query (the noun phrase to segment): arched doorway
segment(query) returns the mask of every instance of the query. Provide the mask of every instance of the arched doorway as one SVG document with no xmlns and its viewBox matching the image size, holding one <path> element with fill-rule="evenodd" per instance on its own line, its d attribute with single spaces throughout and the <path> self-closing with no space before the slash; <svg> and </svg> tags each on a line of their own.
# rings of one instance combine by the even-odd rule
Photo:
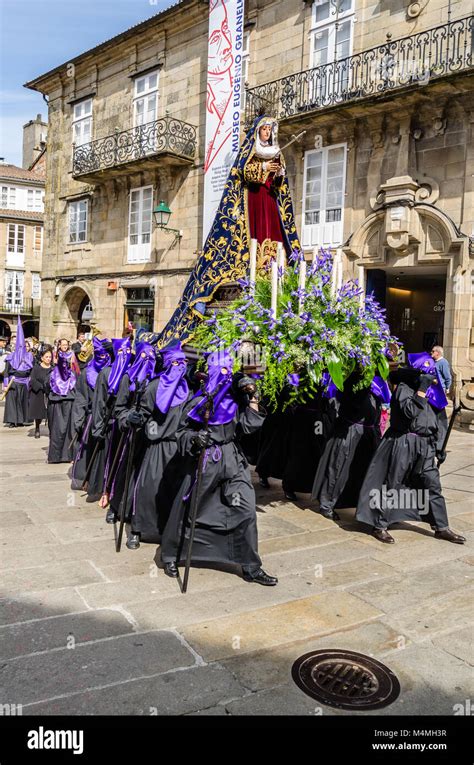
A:
<svg viewBox="0 0 474 765">
<path fill-rule="evenodd" d="M 25 338 L 30 337 L 34 337 L 39 339 L 39 321 L 24 321 L 23 324 L 23 329 Z"/>
<path fill-rule="evenodd" d="M 9 325 L 6 321 L 2 320 L 0 320 L 0 337 L 4 337 L 8 340 L 10 339 L 11 335 L 11 330 Z"/>
<path fill-rule="evenodd" d="M 90 296 L 87 293 L 82 287 L 76 286 L 72 286 L 64 295 L 61 306 L 59 326 L 61 327 L 60 331 L 71 340 L 75 340 L 79 332 L 88 332 L 93 321 L 94 317 L 94 311 Z"/>
</svg>

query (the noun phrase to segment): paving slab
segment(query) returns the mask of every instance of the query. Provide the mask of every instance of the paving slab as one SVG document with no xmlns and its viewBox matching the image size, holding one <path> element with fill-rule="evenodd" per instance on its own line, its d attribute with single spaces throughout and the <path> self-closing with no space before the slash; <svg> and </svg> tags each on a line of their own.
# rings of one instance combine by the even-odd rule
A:
<svg viewBox="0 0 474 765">
<path fill-rule="evenodd" d="M 120 611 L 104 609 L 77 614 L 49 617 L 33 621 L 27 624 L 0 627 L 0 659 L 9 659 L 33 653 L 71 646 L 90 641 L 133 632 L 135 626 Z"/>
<path fill-rule="evenodd" d="M 114 637 L 78 645 L 74 648 L 66 648 L 10 660 L 0 666 L 0 682 L 7 698 L 12 699 L 11 703 L 26 705 L 33 702 L 45 701 L 80 691 L 86 692 L 105 685 L 127 680 L 142 678 L 168 671 L 173 668 L 194 666 L 197 660 L 174 633 L 162 631 Z"/>
<path fill-rule="evenodd" d="M 0 625 L 19 623 L 56 615 L 85 611 L 89 609 L 83 599 L 73 587 L 67 587 L 56 590 L 42 591 L 35 591 L 9 598 L 0 599 Z"/>
<path fill-rule="evenodd" d="M 351 594 L 341 591 L 336 597 L 331 593 L 325 593 L 283 604 L 260 609 L 258 612 L 250 612 L 236 616 L 224 617 L 186 627 L 181 631 L 186 640 L 206 661 L 219 660 L 238 654 L 250 652 L 318 635 L 334 632 L 378 618 L 382 613 Z"/>
<path fill-rule="evenodd" d="M 439 566 L 435 565 L 413 570 L 407 574 L 394 574 L 393 578 L 382 580 L 376 588 L 371 584 L 356 585 L 348 589 L 367 602 L 387 612 L 399 611 L 409 606 L 424 602 L 429 598 L 435 598 L 451 592 L 456 592 L 474 580 L 474 570 L 468 565 L 458 560 L 456 561 L 448 561 Z"/>
<path fill-rule="evenodd" d="M 46 715 L 66 714 L 77 715 L 95 714 L 134 715 L 179 715 L 206 712 L 207 707 L 212 708 L 218 703 L 225 705 L 226 701 L 245 696 L 245 691 L 227 670 L 216 665 L 195 667 L 179 671 L 173 671 L 150 678 L 144 678 L 122 682 L 111 687 L 76 694 L 63 699 L 28 705 L 23 709 L 23 714 Z M 220 709 L 226 714 L 224 705 Z"/>
</svg>

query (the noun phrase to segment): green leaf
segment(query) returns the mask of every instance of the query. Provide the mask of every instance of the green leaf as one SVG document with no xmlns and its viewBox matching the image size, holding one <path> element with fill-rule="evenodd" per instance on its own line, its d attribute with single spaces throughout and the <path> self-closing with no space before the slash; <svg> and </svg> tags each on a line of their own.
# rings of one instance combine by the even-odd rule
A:
<svg viewBox="0 0 474 765">
<path fill-rule="evenodd" d="M 377 369 L 380 375 L 383 379 L 387 379 L 390 369 L 389 364 L 385 356 L 385 355 L 380 354 L 377 361 Z"/>
<path fill-rule="evenodd" d="M 334 383 L 339 390 L 343 391 L 344 378 L 342 366 L 340 359 L 333 353 L 329 353 L 326 359 L 328 370 L 331 377 Z"/>
</svg>

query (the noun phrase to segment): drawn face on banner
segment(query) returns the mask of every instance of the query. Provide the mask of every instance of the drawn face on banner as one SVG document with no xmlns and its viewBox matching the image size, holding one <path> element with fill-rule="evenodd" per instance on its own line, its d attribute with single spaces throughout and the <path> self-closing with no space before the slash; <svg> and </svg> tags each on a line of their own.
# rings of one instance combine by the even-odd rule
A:
<svg viewBox="0 0 474 765">
<path fill-rule="evenodd" d="M 224 0 L 212 0 L 210 8 L 210 24 L 208 54 L 208 70 L 210 74 L 223 74 L 231 68 L 233 61 L 231 36 L 228 25 L 227 11 L 225 5 Z"/>
</svg>

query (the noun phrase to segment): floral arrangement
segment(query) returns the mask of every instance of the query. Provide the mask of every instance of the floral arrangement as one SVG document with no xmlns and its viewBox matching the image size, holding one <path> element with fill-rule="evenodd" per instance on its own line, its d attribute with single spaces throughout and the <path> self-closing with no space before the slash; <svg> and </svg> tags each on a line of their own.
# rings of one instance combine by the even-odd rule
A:
<svg viewBox="0 0 474 765">
<path fill-rule="evenodd" d="M 257 276 L 254 284 L 241 279 L 242 295 L 223 311 L 214 313 L 200 324 L 193 339 L 193 346 L 208 351 L 229 348 L 234 352 L 237 367 L 242 363 L 241 348 L 250 343 L 262 362 L 263 373 L 260 385 L 261 391 L 271 406 L 281 405 L 284 390 L 285 405 L 302 403 L 315 393 L 323 381 L 324 372 L 328 372 L 337 388 L 342 390 L 345 381 L 357 366 L 361 376 L 355 389 L 368 388 L 375 374 L 387 379 L 389 370 L 390 344 L 399 342 L 391 334 L 385 319 L 385 312 L 372 295 L 365 296 L 365 304 L 361 304 L 361 290 L 356 281 L 348 281 L 335 291 L 332 278 L 333 255 L 322 249 L 305 271 L 307 266 L 291 256 L 287 269 L 278 268 L 278 289 L 275 297 L 275 280 L 270 279 L 268 272 Z"/>
</svg>

